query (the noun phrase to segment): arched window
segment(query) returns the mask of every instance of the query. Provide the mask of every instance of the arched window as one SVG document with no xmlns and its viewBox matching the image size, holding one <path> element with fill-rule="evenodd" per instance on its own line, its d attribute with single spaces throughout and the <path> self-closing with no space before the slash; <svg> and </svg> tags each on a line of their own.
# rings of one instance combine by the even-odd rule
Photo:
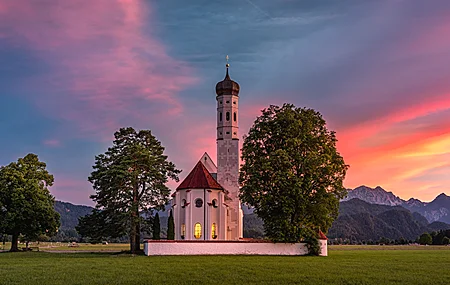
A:
<svg viewBox="0 0 450 285">
<path fill-rule="evenodd" d="M 228 112 L 226 112 L 226 121 L 230 121 L 230 113 Z"/>
<path fill-rule="evenodd" d="M 235 111 L 233 116 L 234 118 L 235 123 L 237 120 L 237 114 Z"/>
<path fill-rule="evenodd" d="M 212 205 L 215 209 L 216 207 L 217 209 L 218 205 L 217 199 L 213 199 L 212 201 Z"/>
<path fill-rule="evenodd" d="M 184 199 L 183 198 L 181 205 L 182 208 L 185 208 L 186 204 L 186 200 Z"/>
<path fill-rule="evenodd" d="M 197 208 L 201 208 L 203 205 L 203 200 L 199 198 L 195 200 L 195 205 Z"/>
<path fill-rule="evenodd" d="M 216 239 L 217 238 L 216 225 L 214 222 L 211 227 L 211 235 L 212 239 Z"/>
<path fill-rule="evenodd" d="M 200 239 L 202 235 L 202 227 L 200 223 L 196 223 L 194 227 L 194 236 L 196 239 Z"/>
<path fill-rule="evenodd" d="M 183 239 L 185 238 L 186 230 L 186 226 L 187 225 L 183 224 L 181 226 L 181 238 Z"/>
<path fill-rule="evenodd" d="M 222 112 L 219 113 L 219 119 L 221 123 L 222 121 Z"/>
</svg>

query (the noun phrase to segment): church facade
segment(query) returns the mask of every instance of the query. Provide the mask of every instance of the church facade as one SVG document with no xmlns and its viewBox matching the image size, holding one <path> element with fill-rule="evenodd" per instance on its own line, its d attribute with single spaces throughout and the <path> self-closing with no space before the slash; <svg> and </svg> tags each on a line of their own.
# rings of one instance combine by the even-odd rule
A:
<svg viewBox="0 0 450 285">
<path fill-rule="evenodd" d="M 175 240 L 239 240 L 243 235 L 243 214 L 239 197 L 239 147 L 238 118 L 239 96 L 240 87 L 238 83 L 232 80 L 229 75 L 229 65 L 227 64 L 225 79 L 216 84 L 217 116 L 217 166 L 206 152 L 192 170 L 177 188 L 173 196 L 172 205 L 175 227 Z"/>
</svg>

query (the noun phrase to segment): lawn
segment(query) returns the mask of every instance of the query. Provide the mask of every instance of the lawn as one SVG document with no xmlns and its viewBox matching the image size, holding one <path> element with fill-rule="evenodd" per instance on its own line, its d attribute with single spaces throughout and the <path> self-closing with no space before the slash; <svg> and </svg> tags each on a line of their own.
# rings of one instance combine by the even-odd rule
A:
<svg viewBox="0 0 450 285">
<path fill-rule="evenodd" d="M 248 256 L 165 256 L 157 257 L 135 256 L 124 254 L 100 253 L 63 253 L 39 252 L 0 253 L 0 284 L 167 284 L 335 284 L 448 284 L 450 279 L 450 247 L 422 247 L 418 249 L 410 249 L 406 247 L 373 247 L 367 249 L 344 247 L 330 247 L 329 257 Z"/>
</svg>

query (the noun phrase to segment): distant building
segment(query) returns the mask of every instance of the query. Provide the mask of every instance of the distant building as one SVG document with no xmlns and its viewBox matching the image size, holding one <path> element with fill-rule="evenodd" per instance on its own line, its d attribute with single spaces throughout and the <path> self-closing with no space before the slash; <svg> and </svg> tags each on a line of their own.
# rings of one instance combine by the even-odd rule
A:
<svg viewBox="0 0 450 285">
<path fill-rule="evenodd" d="M 229 67 L 227 63 L 226 75 L 223 81 L 218 82 L 216 86 L 217 114 L 217 167 L 206 152 L 193 169 L 178 187 L 173 195 L 172 205 L 175 227 L 175 239 L 180 240 L 237 240 L 243 236 L 243 214 L 240 201 L 238 196 L 239 192 L 239 149 L 238 118 L 239 84 L 231 79 L 229 75 Z"/>
</svg>

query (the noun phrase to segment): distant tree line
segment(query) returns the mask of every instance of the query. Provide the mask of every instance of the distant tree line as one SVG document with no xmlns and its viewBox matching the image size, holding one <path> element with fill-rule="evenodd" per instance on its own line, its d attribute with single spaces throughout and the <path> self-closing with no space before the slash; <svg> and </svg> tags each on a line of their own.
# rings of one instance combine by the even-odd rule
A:
<svg viewBox="0 0 450 285">
<path fill-rule="evenodd" d="M 434 231 L 430 233 L 425 233 L 420 236 L 417 241 L 421 244 L 424 245 L 449 245 L 450 243 L 450 229 L 446 230 Z"/>
</svg>

